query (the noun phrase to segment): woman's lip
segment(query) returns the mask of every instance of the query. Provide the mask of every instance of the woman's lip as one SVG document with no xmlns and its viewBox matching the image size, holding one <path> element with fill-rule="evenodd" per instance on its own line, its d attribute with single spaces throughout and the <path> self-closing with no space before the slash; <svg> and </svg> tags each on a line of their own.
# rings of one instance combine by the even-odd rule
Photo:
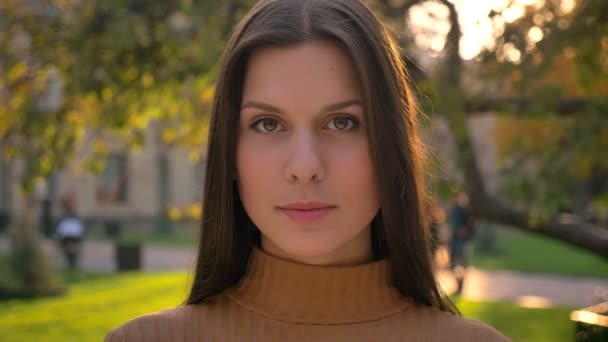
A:
<svg viewBox="0 0 608 342">
<path fill-rule="evenodd" d="M 315 221 L 323 217 L 329 213 L 337 207 L 333 206 L 328 206 L 326 207 L 317 208 L 311 209 L 292 209 L 280 207 L 278 209 L 290 218 L 296 221 L 303 222 L 310 222 Z"/>
<path fill-rule="evenodd" d="M 336 206 L 320 202 L 316 202 L 310 201 L 312 202 L 295 202 L 280 206 L 279 208 L 282 209 L 308 210 L 321 209 L 330 207 L 334 207 Z"/>
</svg>

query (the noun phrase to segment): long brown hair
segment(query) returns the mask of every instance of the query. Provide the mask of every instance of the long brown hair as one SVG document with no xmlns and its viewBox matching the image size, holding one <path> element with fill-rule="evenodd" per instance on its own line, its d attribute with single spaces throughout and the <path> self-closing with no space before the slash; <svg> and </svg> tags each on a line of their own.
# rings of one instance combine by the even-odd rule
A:
<svg viewBox="0 0 608 342">
<path fill-rule="evenodd" d="M 254 50 L 270 46 L 288 46 L 316 39 L 327 39 L 341 46 L 351 57 L 358 73 L 366 108 L 371 153 L 380 190 L 382 207 L 372 223 L 372 245 L 375 258 L 389 258 L 392 272 L 392 283 L 403 295 L 411 297 L 421 303 L 455 313 L 454 305 L 444 296 L 435 279 L 429 254 L 429 234 L 427 230 L 423 172 L 424 153 L 417 130 L 416 105 L 407 80 L 407 72 L 398 47 L 388 31 L 371 11 L 359 0 L 263 0 L 256 3 L 235 29 L 225 50 L 215 96 L 208 147 L 208 159 L 203 202 L 203 216 L 195 277 L 187 304 L 201 303 L 237 283 L 245 272 L 253 244 L 259 244 L 259 232 L 247 215 L 240 200 L 235 179 L 235 164 L 237 129 L 244 76 L 249 56 Z"/>
</svg>

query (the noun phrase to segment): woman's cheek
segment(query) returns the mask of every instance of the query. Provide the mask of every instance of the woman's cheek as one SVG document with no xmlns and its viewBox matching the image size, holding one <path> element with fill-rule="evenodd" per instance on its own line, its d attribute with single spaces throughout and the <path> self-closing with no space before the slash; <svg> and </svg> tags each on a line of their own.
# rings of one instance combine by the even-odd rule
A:
<svg viewBox="0 0 608 342">
<path fill-rule="evenodd" d="M 341 185 L 342 191 L 350 193 L 356 193 L 357 196 L 363 196 L 368 198 L 377 197 L 377 182 L 371 157 L 366 140 L 355 140 L 348 146 L 344 145 L 339 149 L 332 149 L 331 157 L 333 168 L 336 175 L 336 179 Z"/>
<path fill-rule="evenodd" d="M 270 177 L 276 177 L 277 173 L 272 171 L 279 166 L 277 166 L 281 157 L 279 145 L 270 141 L 269 137 L 246 137 L 239 142 L 237 157 L 237 166 L 241 173 L 240 175 L 242 180 L 246 180 L 251 179 L 252 181 L 259 180 Z"/>
</svg>

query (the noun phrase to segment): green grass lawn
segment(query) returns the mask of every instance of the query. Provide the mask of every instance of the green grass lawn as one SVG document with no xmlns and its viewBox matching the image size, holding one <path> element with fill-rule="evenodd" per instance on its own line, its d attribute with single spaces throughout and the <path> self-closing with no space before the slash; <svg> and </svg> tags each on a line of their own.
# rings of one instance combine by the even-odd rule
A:
<svg viewBox="0 0 608 342">
<path fill-rule="evenodd" d="M 514 341 L 557 342 L 560 341 L 574 341 L 575 332 L 574 323 L 569 321 L 569 316 L 572 309 L 568 308 L 560 307 L 545 309 L 522 308 L 514 304 L 498 302 L 497 303 L 481 302 L 473 302 L 460 299 L 453 300 L 461 312 L 463 316 L 479 320 L 484 322 L 492 326 Z"/>
<path fill-rule="evenodd" d="M 485 254 L 474 252 L 471 259 L 472 266 L 492 270 L 506 269 L 534 273 L 542 273 L 568 276 L 608 278 L 608 260 L 581 249 L 556 240 L 519 231 L 507 229 L 497 229 L 496 244 L 496 253 Z"/>
<path fill-rule="evenodd" d="M 146 274 L 135 273 L 97 278 L 81 279 L 71 285 L 69 293 L 63 297 L 32 300 L 14 300 L 0 303 L 0 329 L 4 341 L 100 341 L 109 330 L 132 318 L 145 313 L 176 306 L 184 299 L 187 292 L 189 280 L 186 272 L 176 273 Z M 540 309 L 527 309 L 504 303 L 481 303 L 454 299 L 464 316 L 480 320 L 493 326 L 515 341 L 573 341 L 573 324 L 568 320 L 569 308 Z"/>
<path fill-rule="evenodd" d="M 134 317 L 144 313 L 178 305 L 185 297 L 188 282 L 185 272 L 153 274 L 140 274 L 136 273 L 104 277 L 93 280 L 84 280 L 70 286 L 69 292 L 63 297 L 28 300 L 14 300 L 0 303 L 0 329 L 3 333 L 2 339 L 8 341 L 101 341 L 110 329 Z"/>
</svg>

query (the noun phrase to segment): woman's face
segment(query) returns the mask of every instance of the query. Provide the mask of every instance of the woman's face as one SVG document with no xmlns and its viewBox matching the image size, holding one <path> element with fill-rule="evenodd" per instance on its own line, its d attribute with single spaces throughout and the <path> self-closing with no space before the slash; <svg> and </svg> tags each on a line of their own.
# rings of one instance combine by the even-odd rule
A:
<svg viewBox="0 0 608 342">
<path fill-rule="evenodd" d="M 370 224 L 380 207 L 378 188 L 370 153 L 362 95 L 354 67 L 348 55 L 341 49 L 328 42 L 313 41 L 294 46 L 266 48 L 254 52 L 250 58 L 245 76 L 239 126 L 236 161 L 239 193 L 246 212 L 261 232 L 262 249 L 272 254 L 308 264 L 349 264 L 365 262 L 372 259 Z"/>
</svg>

